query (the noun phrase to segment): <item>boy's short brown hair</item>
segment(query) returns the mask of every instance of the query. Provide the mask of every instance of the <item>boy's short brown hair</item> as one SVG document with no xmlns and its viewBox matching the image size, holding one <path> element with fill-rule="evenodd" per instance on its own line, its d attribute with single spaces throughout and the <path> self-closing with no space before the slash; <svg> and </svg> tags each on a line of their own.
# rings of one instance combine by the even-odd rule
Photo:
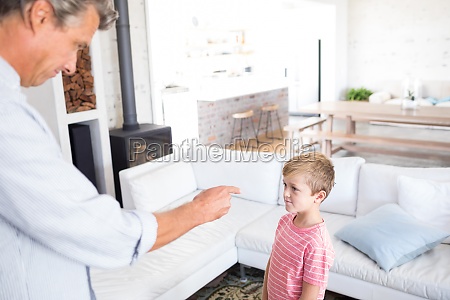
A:
<svg viewBox="0 0 450 300">
<path fill-rule="evenodd" d="M 326 192 L 326 199 L 331 191 L 334 185 L 335 173 L 333 164 L 329 158 L 320 152 L 310 152 L 292 158 L 287 162 L 285 164 L 282 171 L 283 177 L 289 177 L 299 175 L 303 176 L 306 184 L 310 187 L 313 196 L 315 194 L 322 190 Z"/>
</svg>

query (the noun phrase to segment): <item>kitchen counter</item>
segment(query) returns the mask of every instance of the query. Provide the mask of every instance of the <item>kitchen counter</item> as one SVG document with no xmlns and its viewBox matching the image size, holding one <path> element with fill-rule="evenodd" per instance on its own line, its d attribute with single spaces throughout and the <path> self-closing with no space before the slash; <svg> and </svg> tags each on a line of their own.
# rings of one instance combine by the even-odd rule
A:
<svg viewBox="0 0 450 300">
<path fill-rule="evenodd" d="M 202 81 L 202 85 L 193 89 L 193 92 L 198 101 L 216 101 L 235 97 L 239 97 L 247 95 L 285 88 L 289 86 L 286 78 L 274 78 L 251 75 L 246 76 L 223 78 L 212 78 Z"/>
<path fill-rule="evenodd" d="M 199 142 L 204 145 L 215 144 L 225 147 L 230 146 L 233 127 L 233 121 L 232 114 L 249 110 L 254 110 L 254 115 L 252 119 L 255 130 L 257 130 L 261 114 L 261 107 L 265 105 L 279 104 L 278 113 L 282 127 L 288 124 L 288 87 L 286 79 L 266 78 L 249 76 L 245 77 L 229 78 L 217 80 L 208 80 L 201 88 L 197 88 L 193 93 L 197 101 Z M 272 120 L 274 134 L 279 136 L 279 126 L 274 114 Z M 267 114 L 262 115 L 261 128 L 266 125 Z M 244 126 L 249 128 L 247 136 L 253 138 L 254 136 L 251 131 L 251 123 Z M 260 136 L 265 134 L 264 128 L 260 130 Z M 239 126 L 236 124 L 235 132 L 239 131 Z"/>
</svg>

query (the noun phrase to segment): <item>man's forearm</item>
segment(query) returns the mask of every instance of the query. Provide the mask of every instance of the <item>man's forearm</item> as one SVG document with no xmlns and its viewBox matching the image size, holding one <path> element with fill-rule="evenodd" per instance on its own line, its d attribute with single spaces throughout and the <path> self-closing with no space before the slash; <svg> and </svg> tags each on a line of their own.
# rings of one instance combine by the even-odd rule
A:
<svg viewBox="0 0 450 300">
<path fill-rule="evenodd" d="M 189 202 L 173 210 L 161 213 L 156 213 L 154 214 L 157 220 L 158 225 L 157 234 L 157 238 L 154 245 L 150 250 L 151 251 L 155 250 L 167 244 L 176 239 L 195 227 L 202 223 L 196 219 L 196 214 L 193 207 L 194 206 L 192 202 Z"/>
<path fill-rule="evenodd" d="M 241 193 L 239 188 L 230 186 L 219 186 L 202 191 L 192 201 L 172 210 L 166 212 L 154 214 L 158 222 L 157 237 L 155 243 L 150 251 L 157 249 L 167 244 L 181 236 L 198 225 L 218 219 L 227 213 L 231 206 L 230 202 L 231 194 Z"/>
</svg>

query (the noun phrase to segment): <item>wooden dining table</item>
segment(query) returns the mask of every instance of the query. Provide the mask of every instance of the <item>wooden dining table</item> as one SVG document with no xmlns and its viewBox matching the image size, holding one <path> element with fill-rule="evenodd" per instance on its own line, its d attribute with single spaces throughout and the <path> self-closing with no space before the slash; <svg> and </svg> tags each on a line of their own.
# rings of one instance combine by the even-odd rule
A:
<svg viewBox="0 0 450 300">
<path fill-rule="evenodd" d="M 304 133 L 304 136 L 321 138 L 325 141 L 323 152 L 330 156 L 337 151 L 341 149 L 356 150 L 356 143 L 374 144 L 392 146 L 401 146 L 409 148 L 414 148 L 430 150 L 436 150 L 450 153 L 450 143 L 446 142 L 430 140 L 418 140 L 413 137 L 409 138 L 400 138 L 385 136 L 369 136 L 356 133 L 356 122 L 377 122 L 433 126 L 450 127 L 450 107 L 421 106 L 414 109 L 403 109 L 400 105 L 384 104 L 378 104 L 366 102 L 346 101 L 334 101 L 332 102 L 319 102 L 303 106 L 299 108 L 298 112 L 302 114 L 318 114 L 327 116 L 327 121 L 323 131 L 314 133 L 310 132 Z M 346 128 L 344 133 L 333 131 L 334 118 L 345 119 Z M 395 150 L 381 149 L 376 149 L 377 153 L 396 154 L 403 153 Z M 332 148 L 332 141 L 340 140 L 346 143 L 335 149 Z M 363 150 L 370 151 L 373 147 L 367 147 Z M 425 154 L 427 158 L 431 154 Z"/>
</svg>

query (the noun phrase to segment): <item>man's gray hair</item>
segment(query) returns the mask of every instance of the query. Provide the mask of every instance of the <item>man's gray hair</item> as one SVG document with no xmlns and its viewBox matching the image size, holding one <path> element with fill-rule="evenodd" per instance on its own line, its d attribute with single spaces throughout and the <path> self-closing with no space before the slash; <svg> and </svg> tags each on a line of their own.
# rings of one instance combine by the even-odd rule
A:
<svg viewBox="0 0 450 300">
<path fill-rule="evenodd" d="M 64 26 L 68 25 L 70 21 L 84 13 L 89 5 L 93 5 L 95 7 L 100 19 L 99 30 L 105 30 L 110 28 L 118 17 L 118 14 L 113 5 L 112 0 L 45 0 L 52 4 L 56 18 L 58 26 Z M 36 0 L 0 0 L 0 22 L 6 16 L 15 12 L 19 12 L 23 15 L 27 6 Z"/>
</svg>

